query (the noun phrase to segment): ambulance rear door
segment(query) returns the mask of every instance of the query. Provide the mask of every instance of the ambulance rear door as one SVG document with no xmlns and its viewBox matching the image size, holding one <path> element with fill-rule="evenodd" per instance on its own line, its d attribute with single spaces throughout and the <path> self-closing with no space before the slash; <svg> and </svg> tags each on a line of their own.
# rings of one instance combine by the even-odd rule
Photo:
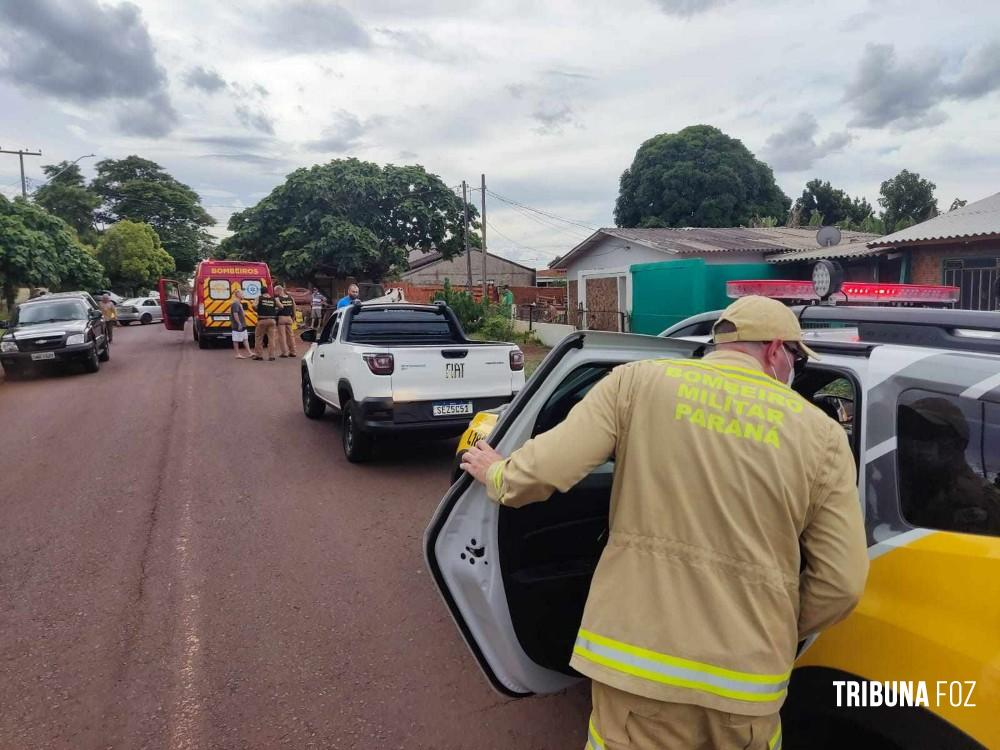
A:
<svg viewBox="0 0 1000 750">
<path fill-rule="evenodd" d="M 159 297 L 164 326 L 168 330 L 183 330 L 186 322 L 191 316 L 191 307 L 189 303 L 183 301 L 182 284 L 178 281 L 161 278 L 159 282 Z"/>
<path fill-rule="evenodd" d="M 489 500 L 482 485 L 463 474 L 444 497 L 424 534 L 425 557 L 435 582 L 473 655 L 496 690 L 510 696 L 557 692 L 580 678 L 568 665 L 593 572 L 606 540 L 614 464 L 608 461 L 567 492 L 557 494 L 545 502 L 516 509 L 502 507 Z M 619 364 L 642 359 L 699 357 L 705 344 L 649 336 L 586 331 L 571 334 L 552 351 L 503 414 L 486 440 L 506 456 L 534 435 L 557 426 L 594 385 Z"/>
</svg>

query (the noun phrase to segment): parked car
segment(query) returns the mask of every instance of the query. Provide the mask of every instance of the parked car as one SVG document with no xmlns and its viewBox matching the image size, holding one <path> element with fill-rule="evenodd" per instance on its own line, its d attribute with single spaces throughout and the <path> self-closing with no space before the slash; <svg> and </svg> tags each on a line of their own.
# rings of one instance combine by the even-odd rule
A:
<svg viewBox="0 0 1000 750">
<path fill-rule="evenodd" d="M 515 344 L 468 340 L 452 310 L 442 303 L 431 305 L 356 302 L 337 311 L 319 333 L 309 328 L 300 338 L 313 344 L 301 360 L 302 406 L 307 418 L 318 419 L 328 406 L 343 415 L 343 449 L 349 461 L 358 462 L 371 458 L 375 435 L 396 432 L 451 436 L 461 434 L 473 413 L 509 402 L 524 386 L 524 355 Z"/>
<path fill-rule="evenodd" d="M 99 290 L 91 293 L 91 295 L 95 300 L 99 300 L 103 295 L 108 295 L 112 302 L 113 302 L 117 305 L 124 302 L 125 298 L 109 290 Z"/>
<path fill-rule="evenodd" d="M 810 360 L 794 380 L 793 390 L 836 420 L 845 431 L 859 467 L 858 490 L 864 512 L 871 567 L 866 590 L 855 611 L 843 621 L 800 643 L 782 714 L 785 747 L 973 748 L 1000 747 L 1000 729 L 994 708 L 1000 703 L 1000 683 L 991 679 L 1000 642 L 1000 457 L 1000 312 L 908 308 L 813 306 L 794 309 L 822 360 Z M 613 462 L 608 462 L 546 502 L 515 509 L 488 501 L 484 488 L 462 472 L 444 497 L 424 536 L 425 555 L 433 578 L 471 651 L 496 690 L 511 697 L 559 692 L 580 677 L 568 665 L 593 573 L 608 537 Z M 679 322 L 670 337 L 588 331 L 571 334 L 554 349 L 517 399 L 497 414 L 487 413 L 474 420 L 460 448 L 484 439 L 507 456 L 534 435 L 555 427 L 598 381 L 619 364 L 640 359 L 701 357 L 706 349 L 705 333 L 721 312 L 713 311 Z M 928 685 L 931 702 L 906 708 L 853 708 L 836 700 L 835 681 L 878 683 L 889 679 Z M 949 688 L 976 696 L 967 704 L 960 697 L 936 699 L 932 691 Z M 670 462 L 671 446 L 662 446 L 663 461 Z"/>
<path fill-rule="evenodd" d="M 101 311 L 91 296 L 83 291 L 45 295 L 22 303 L 16 308 L 11 321 L 0 321 L 0 364 L 8 378 L 17 377 L 36 365 L 81 363 L 87 372 L 98 372 L 101 363 L 110 360 L 110 341 Z"/>
<path fill-rule="evenodd" d="M 158 296 L 147 296 L 127 299 L 116 305 L 117 321 L 122 325 L 128 325 L 136 321 L 144 325 L 156 322 L 162 322 L 162 310 Z"/>
</svg>

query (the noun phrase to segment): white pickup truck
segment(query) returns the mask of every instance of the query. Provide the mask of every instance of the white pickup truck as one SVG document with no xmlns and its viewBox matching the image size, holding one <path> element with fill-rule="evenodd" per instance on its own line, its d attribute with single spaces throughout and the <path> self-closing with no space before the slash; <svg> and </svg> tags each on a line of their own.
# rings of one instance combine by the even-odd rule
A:
<svg viewBox="0 0 1000 750">
<path fill-rule="evenodd" d="M 362 462 L 372 457 L 374 438 L 379 433 L 411 431 L 443 437 L 461 434 L 474 413 L 509 402 L 524 386 L 524 356 L 515 344 L 468 340 L 452 310 L 443 303 L 428 305 L 401 303 L 355 303 L 338 310 L 320 331 L 308 330 L 300 338 L 312 344 L 302 359 L 301 374 L 302 406 L 307 418 L 320 419 L 328 406 L 343 415 L 343 451 L 350 462 Z"/>
</svg>

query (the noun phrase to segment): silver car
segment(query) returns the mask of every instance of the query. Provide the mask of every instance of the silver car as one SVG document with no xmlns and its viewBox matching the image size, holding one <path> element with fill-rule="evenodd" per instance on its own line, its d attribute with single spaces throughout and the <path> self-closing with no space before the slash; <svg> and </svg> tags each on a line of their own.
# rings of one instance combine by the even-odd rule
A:
<svg viewBox="0 0 1000 750">
<path fill-rule="evenodd" d="M 116 306 L 117 321 L 122 325 L 128 325 L 134 322 L 138 322 L 144 325 L 155 322 L 162 322 L 162 311 L 158 297 L 138 297 L 124 300 Z"/>
</svg>

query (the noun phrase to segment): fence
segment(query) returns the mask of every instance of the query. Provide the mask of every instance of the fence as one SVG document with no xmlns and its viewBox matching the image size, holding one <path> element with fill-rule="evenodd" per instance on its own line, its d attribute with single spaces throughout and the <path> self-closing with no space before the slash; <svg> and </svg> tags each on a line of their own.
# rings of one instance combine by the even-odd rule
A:
<svg viewBox="0 0 1000 750">
<path fill-rule="evenodd" d="M 580 305 L 577 310 L 577 328 L 584 330 L 619 332 L 631 332 L 631 319 L 629 313 L 625 311 L 615 310 L 587 309 Z"/>
</svg>

